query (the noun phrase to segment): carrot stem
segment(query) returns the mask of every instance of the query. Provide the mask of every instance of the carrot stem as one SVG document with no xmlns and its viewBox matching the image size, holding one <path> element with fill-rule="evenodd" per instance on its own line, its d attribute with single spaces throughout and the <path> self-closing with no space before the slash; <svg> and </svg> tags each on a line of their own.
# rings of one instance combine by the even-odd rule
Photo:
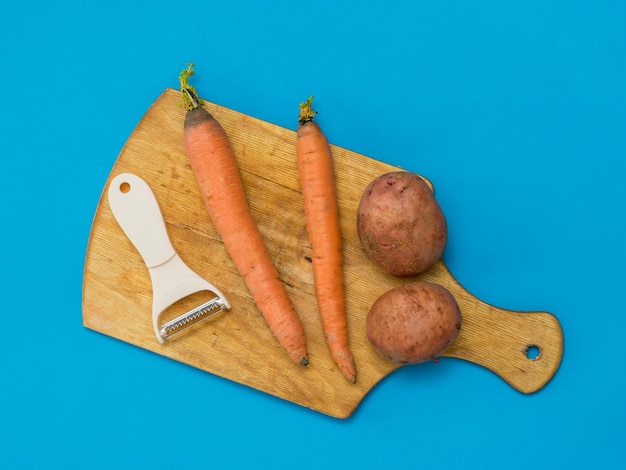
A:
<svg viewBox="0 0 626 470">
<path fill-rule="evenodd" d="M 300 108 L 299 123 L 303 124 L 306 122 L 310 121 L 314 118 L 317 113 L 312 107 L 313 94 L 306 101 L 300 104 Z"/>
<path fill-rule="evenodd" d="M 202 104 L 202 100 L 199 98 L 195 87 L 191 86 L 189 83 L 189 78 L 195 74 L 193 69 L 194 65 L 193 63 L 189 63 L 186 69 L 185 69 L 180 73 L 179 78 L 181 89 L 187 110 L 191 110 L 197 108 Z"/>
</svg>

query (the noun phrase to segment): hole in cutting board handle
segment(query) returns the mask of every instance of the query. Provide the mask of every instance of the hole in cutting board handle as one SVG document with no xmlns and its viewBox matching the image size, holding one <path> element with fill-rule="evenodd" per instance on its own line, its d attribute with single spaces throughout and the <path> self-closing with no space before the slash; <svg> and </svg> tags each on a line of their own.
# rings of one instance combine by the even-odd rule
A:
<svg viewBox="0 0 626 470">
<path fill-rule="evenodd" d="M 528 345 L 525 349 L 525 354 L 528 359 L 533 361 L 538 360 L 541 356 L 541 349 L 536 345 Z"/>
</svg>

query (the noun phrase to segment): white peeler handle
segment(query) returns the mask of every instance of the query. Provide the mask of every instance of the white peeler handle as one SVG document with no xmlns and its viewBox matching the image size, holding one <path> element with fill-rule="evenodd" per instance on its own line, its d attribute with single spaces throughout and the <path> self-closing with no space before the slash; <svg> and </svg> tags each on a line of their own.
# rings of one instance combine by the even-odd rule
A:
<svg viewBox="0 0 626 470">
<path fill-rule="evenodd" d="M 142 257 L 147 267 L 152 268 L 163 264 L 172 258 L 176 253 L 170 241 L 158 203 L 151 189 L 144 180 L 134 174 L 124 173 L 116 176 L 110 183 L 108 194 L 109 204 L 114 215 L 122 229 L 131 241 Z"/>
</svg>

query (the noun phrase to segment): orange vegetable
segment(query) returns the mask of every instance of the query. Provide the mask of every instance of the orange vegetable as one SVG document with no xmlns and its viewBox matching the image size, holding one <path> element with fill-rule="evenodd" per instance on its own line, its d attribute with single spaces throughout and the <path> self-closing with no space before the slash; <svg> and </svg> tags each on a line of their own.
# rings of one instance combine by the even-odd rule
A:
<svg viewBox="0 0 626 470">
<path fill-rule="evenodd" d="M 249 208 L 235 158 L 226 132 L 214 117 L 202 106 L 194 87 L 189 86 L 188 79 L 193 73 L 193 63 L 180 74 L 181 89 L 188 110 L 184 121 L 184 146 L 194 173 L 197 179 L 201 194 L 211 219 L 223 241 L 237 269 L 244 279 L 248 289 L 274 335 L 296 363 L 306 365 L 308 361 L 304 328 L 281 281 Z"/>
<path fill-rule="evenodd" d="M 345 377 L 352 382 L 356 382 L 356 366 L 349 348 L 343 270 L 342 240 L 339 222 L 339 213 L 333 161 L 329 144 L 325 135 L 317 123 L 312 120 L 316 113 L 311 109 L 312 96 L 306 102 L 301 104 L 296 143 L 296 156 L 304 203 L 306 226 L 312 249 L 312 262 L 317 303 L 325 338 L 333 358 Z"/>
</svg>

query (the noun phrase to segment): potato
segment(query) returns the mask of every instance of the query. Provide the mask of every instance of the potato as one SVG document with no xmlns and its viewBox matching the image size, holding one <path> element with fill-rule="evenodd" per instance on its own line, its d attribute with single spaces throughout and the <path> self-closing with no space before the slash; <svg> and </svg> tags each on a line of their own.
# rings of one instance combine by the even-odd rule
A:
<svg viewBox="0 0 626 470">
<path fill-rule="evenodd" d="M 461 327 L 462 317 L 456 301 L 452 294 L 445 287 L 429 282 L 413 282 L 391 289 L 376 300 L 369 311 L 366 323 L 366 331 L 368 340 L 381 355 L 394 363 L 413 364 L 427 361 L 437 358 L 454 342 Z"/>
<path fill-rule="evenodd" d="M 370 183 L 365 190 L 360 201 L 357 214 L 357 230 L 364 251 L 384 271 L 397 277 L 413 277 L 425 271 L 442 257 L 448 235 L 446 219 L 432 191 L 422 178 L 412 172 L 398 171 L 381 175 Z"/>
</svg>

